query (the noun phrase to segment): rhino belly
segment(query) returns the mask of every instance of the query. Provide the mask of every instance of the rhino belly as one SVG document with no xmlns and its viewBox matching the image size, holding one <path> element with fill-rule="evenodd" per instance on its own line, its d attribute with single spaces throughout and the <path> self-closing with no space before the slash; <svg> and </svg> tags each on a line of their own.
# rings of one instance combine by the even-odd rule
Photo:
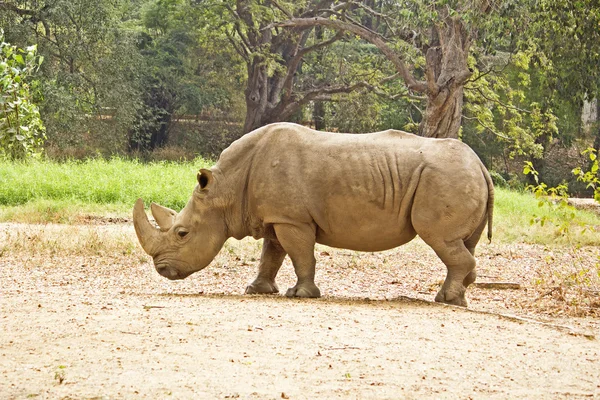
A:
<svg viewBox="0 0 600 400">
<path fill-rule="evenodd" d="M 316 239 L 318 243 L 333 247 L 368 252 L 381 251 L 391 249 L 407 243 L 415 237 L 416 233 L 409 221 L 399 221 L 395 218 L 381 219 L 357 218 L 347 217 L 346 219 L 335 223 L 331 223 L 326 227 L 318 226 Z"/>
</svg>

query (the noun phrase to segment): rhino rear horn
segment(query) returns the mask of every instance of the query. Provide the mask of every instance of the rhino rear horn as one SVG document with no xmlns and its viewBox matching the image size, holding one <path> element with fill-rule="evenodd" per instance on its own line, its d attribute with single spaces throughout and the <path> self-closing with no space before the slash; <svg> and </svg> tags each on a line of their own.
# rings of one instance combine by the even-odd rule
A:
<svg viewBox="0 0 600 400">
<path fill-rule="evenodd" d="M 152 256 L 155 254 L 159 239 L 160 231 L 150 224 L 144 208 L 144 203 L 142 199 L 138 199 L 135 204 L 133 211 L 133 220 L 136 234 L 141 245 L 145 252 Z"/>
<path fill-rule="evenodd" d="M 173 210 L 166 207 L 161 206 L 155 203 L 151 203 L 151 211 L 161 231 L 168 231 L 173 225 L 175 217 L 177 214 L 177 212 Z"/>
</svg>

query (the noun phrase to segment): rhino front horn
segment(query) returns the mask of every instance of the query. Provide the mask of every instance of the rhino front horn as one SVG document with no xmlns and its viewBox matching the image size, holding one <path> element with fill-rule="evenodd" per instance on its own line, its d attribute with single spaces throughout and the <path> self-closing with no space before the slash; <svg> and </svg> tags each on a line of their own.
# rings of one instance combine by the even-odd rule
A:
<svg viewBox="0 0 600 400">
<path fill-rule="evenodd" d="M 159 240 L 159 230 L 151 225 L 145 212 L 143 200 L 141 198 L 136 201 L 133 211 L 133 220 L 136 233 L 140 243 L 145 252 L 152 256 L 155 254 L 157 245 Z"/>
</svg>

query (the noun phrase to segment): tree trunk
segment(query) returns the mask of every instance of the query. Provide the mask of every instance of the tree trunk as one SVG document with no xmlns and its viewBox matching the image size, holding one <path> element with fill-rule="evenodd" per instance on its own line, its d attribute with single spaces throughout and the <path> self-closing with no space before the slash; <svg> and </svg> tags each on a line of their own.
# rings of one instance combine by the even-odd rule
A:
<svg viewBox="0 0 600 400">
<path fill-rule="evenodd" d="M 248 78 L 245 91 L 246 110 L 246 114 L 243 131 L 245 133 L 249 132 L 259 127 L 264 125 L 264 120 L 268 105 L 268 98 L 267 94 L 268 86 L 268 77 L 266 69 L 256 57 L 248 67 Z"/>
<path fill-rule="evenodd" d="M 538 182 L 536 182 L 534 176 L 530 174 L 527 175 L 528 183 L 535 186 L 540 182 L 544 182 L 549 183 L 552 187 L 556 184 L 550 181 L 552 177 L 547 177 L 545 168 L 546 166 L 546 153 L 550 150 L 551 138 L 549 134 L 545 133 L 535 138 L 535 143 L 541 145 L 543 149 L 542 157 L 538 158 L 534 158 L 531 160 L 533 167 L 538 173 Z"/>
<path fill-rule="evenodd" d="M 292 103 L 292 99 L 287 97 L 283 91 L 283 82 L 286 76 L 276 73 L 269 78 L 266 66 L 259 61 L 254 61 L 249 67 L 248 79 L 245 91 L 246 111 L 246 115 L 244 125 L 244 134 L 270 123 L 286 121 L 297 109 L 287 107 Z"/>
<path fill-rule="evenodd" d="M 325 104 L 321 101 L 313 101 L 313 118 L 316 130 L 326 130 L 325 117 Z M 315 38 L 319 41 L 323 41 L 323 27 L 317 26 L 315 29 Z M 323 50 L 318 50 L 316 54 L 316 60 L 319 65 L 323 62 Z"/>
<path fill-rule="evenodd" d="M 427 105 L 422 122 L 419 127 L 419 134 L 426 137 L 441 138 L 458 138 L 461 122 L 463 103 L 463 86 L 452 91 L 448 90 L 434 97 L 428 97 Z"/>
<path fill-rule="evenodd" d="M 321 101 L 316 101 L 314 102 L 313 111 L 313 118 L 316 130 L 326 130 L 325 117 L 325 106 L 323 102 Z"/>
<path fill-rule="evenodd" d="M 593 123 L 593 128 L 592 128 L 595 132 L 594 138 L 594 142 L 593 146 L 596 151 L 596 155 L 600 154 L 600 99 L 597 98 L 593 100 L 595 102 L 596 110 L 596 119 Z"/>
<path fill-rule="evenodd" d="M 447 17 L 444 21 L 444 25 L 432 27 L 431 43 L 426 52 L 427 104 L 418 132 L 423 136 L 437 138 L 458 138 L 461 122 L 463 103 L 463 90 L 465 82 L 471 74 L 467 62 L 470 44 L 469 35 L 460 19 Z"/>
<path fill-rule="evenodd" d="M 308 32 L 300 34 L 288 35 L 283 38 L 278 37 L 273 39 L 269 34 L 261 38 L 261 45 L 269 44 L 271 52 L 279 55 L 284 71 L 278 69 L 270 77 L 264 58 L 259 55 L 253 55 L 247 64 L 248 72 L 248 78 L 245 91 L 246 111 L 244 126 L 244 134 L 270 123 L 283 121 L 290 117 L 300 106 L 294 108 L 295 97 L 291 94 L 295 75 L 301 66 L 302 58 L 298 57 L 298 53 L 308 38 Z"/>
</svg>

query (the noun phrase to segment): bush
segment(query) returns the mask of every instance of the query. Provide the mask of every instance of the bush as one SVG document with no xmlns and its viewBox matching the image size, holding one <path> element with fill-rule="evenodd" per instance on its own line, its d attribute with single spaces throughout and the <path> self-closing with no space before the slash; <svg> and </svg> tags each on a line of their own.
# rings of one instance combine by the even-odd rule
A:
<svg viewBox="0 0 600 400">
<path fill-rule="evenodd" d="M 23 159 L 29 156 L 35 156 L 41 154 L 43 143 L 45 139 L 45 128 L 40 117 L 38 107 L 32 102 L 31 89 L 28 79 L 38 68 L 44 58 L 36 56 L 37 50 L 35 45 L 23 50 L 4 42 L 4 32 L 0 29 L 0 155 L 12 159 Z"/>
<path fill-rule="evenodd" d="M 507 181 L 502 174 L 496 171 L 490 170 L 489 172 L 491 177 L 494 184 L 494 186 L 499 187 L 506 188 L 508 187 L 508 183 Z"/>
</svg>

